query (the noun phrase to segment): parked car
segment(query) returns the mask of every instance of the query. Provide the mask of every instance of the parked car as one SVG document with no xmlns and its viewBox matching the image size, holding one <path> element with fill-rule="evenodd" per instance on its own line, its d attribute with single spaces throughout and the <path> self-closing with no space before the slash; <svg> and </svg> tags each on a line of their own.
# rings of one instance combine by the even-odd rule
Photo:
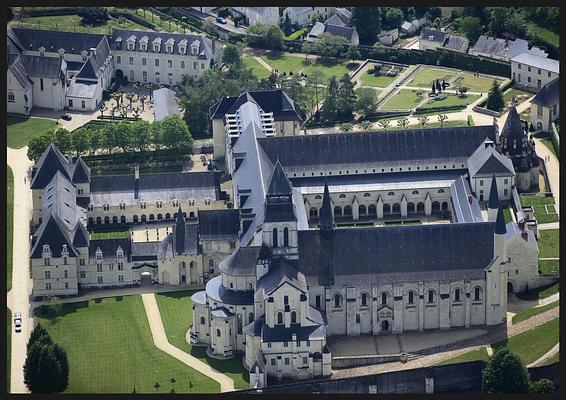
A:
<svg viewBox="0 0 566 400">
<path fill-rule="evenodd" d="M 21 313 L 16 313 L 14 317 L 14 324 L 15 330 L 17 333 L 21 332 L 22 326 L 22 318 Z"/>
<path fill-rule="evenodd" d="M 68 121 L 70 121 L 72 119 L 71 115 L 67 114 L 63 114 L 62 116 L 61 114 L 61 119 Z"/>
<path fill-rule="evenodd" d="M 217 22 L 221 24 L 226 24 L 227 22 L 224 18 L 220 17 L 218 17 L 216 18 L 216 22 Z"/>
</svg>

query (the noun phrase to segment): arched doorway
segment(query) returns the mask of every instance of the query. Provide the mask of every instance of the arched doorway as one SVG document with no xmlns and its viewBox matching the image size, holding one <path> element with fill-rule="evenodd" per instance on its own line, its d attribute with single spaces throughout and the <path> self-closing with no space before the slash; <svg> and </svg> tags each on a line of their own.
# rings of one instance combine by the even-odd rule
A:
<svg viewBox="0 0 566 400">
<path fill-rule="evenodd" d="M 121 69 L 117 69 L 115 73 L 116 75 L 116 79 L 118 80 L 122 80 L 124 75 L 122 70 Z"/>
<path fill-rule="evenodd" d="M 385 320 L 381 322 L 381 332 L 388 332 L 389 330 L 389 321 Z"/>
<path fill-rule="evenodd" d="M 152 279 L 151 272 L 142 272 L 141 275 L 141 286 L 151 286 L 152 284 Z"/>
<path fill-rule="evenodd" d="M 400 208 L 400 204 L 396 203 L 394 205 L 393 203 L 392 212 L 394 214 L 400 214 L 401 212 Z"/>
<path fill-rule="evenodd" d="M 420 213 L 424 213 L 425 211 L 425 206 L 423 202 L 419 202 L 417 205 L 417 212 Z"/>
<path fill-rule="evenodd" d="M 162 284 L 169 284 L 170 282 L 169 276 L 169 272 L 167 271 L 163 271 L 162 276 Z"/>
<path fill-rule="evenodd" d="M 415 204 L 411 202 L 410 201 L 407 205 L 407 213 L 414 213 L 415 211 Z"/>
</svg>

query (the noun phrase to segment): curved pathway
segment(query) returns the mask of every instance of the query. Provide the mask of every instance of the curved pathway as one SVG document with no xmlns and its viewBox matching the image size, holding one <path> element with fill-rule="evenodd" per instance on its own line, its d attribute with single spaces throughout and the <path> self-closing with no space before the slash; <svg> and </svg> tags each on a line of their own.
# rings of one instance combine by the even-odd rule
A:
<svg viewBox="0 0 566 400">
<path fill-rule="evenodd" d="M 539 366 L 549 359 L 550 358 L 559 352 L 559 349 L 560 345 L 558 342 L 556 345 L 538 359 L 531 363 L 531 364 L 527 365 L 527 368 L 535 367 Z"/>
<path fill-rule="evenodd" d="M 161 318 L 159 310 L 154 293 L 146 293 L 141 295 L 152 335 L 156 347 L 194 369 L 200 372 L 219 383 L 221 388 L 221 392 L 234 391 L 234 383 L 232 379 L 216 370 L 200 360 L 190 355 L 169 343 L 165 331 Z"/>
</svg>

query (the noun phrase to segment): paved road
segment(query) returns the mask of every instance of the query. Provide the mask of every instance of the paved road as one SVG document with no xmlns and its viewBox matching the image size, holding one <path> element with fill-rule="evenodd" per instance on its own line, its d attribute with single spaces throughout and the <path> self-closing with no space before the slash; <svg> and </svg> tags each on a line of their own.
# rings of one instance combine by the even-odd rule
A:
<svg viewBox="0 0 566 400">
<path fill-rule="evenodd" d="M 33 319 L 30 313 L 29 297 L 31 292 L 32 284 L 29 272 L 29 226 L 28 222 L 31 218 L 31 192 L 29 188 L 29 181 L 24 182 L 24 178 L 32 164 L 27 157 L 27 146 L 18 150 L 7 148 L 7 161 L 13 172 L 14 178 L 14 193 L 13 256 L 12 288 L 7 295 L 7 304 L 13 313 L 20 312 L 23 318 L 22 331 L 18 333 L 13 332 L 11 347 L 11 393 L 29 393 L 23 381 L 23 369 L 26 353 L 26 345 L 33 326 Z"/>
<path fill-rule="evenodd" d="M 209 366 L 209 365 L 179 349 L 168 342 L 154 293 L 147 293 L 141 295 L 153 338 L 155 346 L 168 354 L 216 381 L 220 384 L 222 392 L 234 391 L 234 383 L 232 379 Z"/>
</svg>

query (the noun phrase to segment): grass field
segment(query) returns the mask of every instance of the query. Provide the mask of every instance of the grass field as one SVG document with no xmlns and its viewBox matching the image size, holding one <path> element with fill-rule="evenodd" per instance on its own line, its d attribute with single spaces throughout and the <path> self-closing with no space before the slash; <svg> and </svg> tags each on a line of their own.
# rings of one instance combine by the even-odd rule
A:
<svg viewBox="0 0 566 400">
<path fill-rule="evenodd" d="M 129 227 L 117 227 L 115 228 L 94 228 L 91 233 L 91 240 L 106 239 L 129 238 Z"/>
<path fill-rule="evenodd" d="M 559 340 L 559 317 L 541 325 L 535 328 L 512 337 L 506 340 L 493 344 L 492 346 L 494 353 L 504 347 L 507 347 L 521 358 L 524 364 L 527 365 L 533 362 L 549 351 Z"/>
<path fill-rule="evenodd" d="M 21 148 L 26 146 L 32 138 L 38 136 L 46 131 L 57 127 L 56 121 L 40 118 L 15 116 L 9 115 L 7 118 L 7 146 L 11 148 Z"/>
<path fill-rule="evenodd" d="M 540 230 L 539 233 L 538 245 L 539 249 L 539 258 L 555 258 L 559 257 L 559 229 L 554 229 L 552 230 Z"/>
<path fill-rule="evenodd" d="M 468 352 L 456 357 L 444 361 L 434 365 L 446 365 L 465 362 L 481 360 L 487 361 L 489 360 L 489 356 L 485 347 L 481 347 L 481 348 Z"/>
<path fill-rule="evenodd" d="M 13 245 L 13 199 L 14 185 L 13 174 L 11 168 L 7 165 L 7 212 L 6 216 L 7 240 L 7 250 L 6 248 L 7 262 L 6 266 L 7 274 L 7 291 L 11 290 L 12 280 L 12 267 L 13 261 L 12 257 Z"/>
<path fill-rule="evenodd" d="M 390 126 L 387 129 L 387 131 L 395 130 L 412 129 L 422 129 L 439 128 L 441 123 L 437 121 L 436 118 L 429 117 L 431 122 L 427 123 L 424 127 L 420 124 L 413 124 L 409 125 L 405 128 L 401 127 L 397 125 L 396 121 L 392 121 Z M 467 126 L 467 122 L 460 120 L 455 120 L 451 121 L 444 121 L 444 127 L 462 127 Z M 383 130 L 377 123 L 374 125 L 374 129 Z"/>
<path fill-rule="evenodd" d="M 528 30 L 537 37 L 544 41 L 553 45 L 559 48 L 560 39 L 559 35 L 543 27 L 537 25 L 531 22 L 528 26 Z"/>
<path fill-rule="evenodd" d="M 160 392 L 169 392 L 173 386 L 170 382 L 171 378 L 175 379 L 174 389 L 178 393 L 189 393 L 189 380 L 194 384 L 190 392 L 209 393 L 218 393 L 220 388 L 218 383 L 163 352 L 154 346 L 141 297 L 137 295 L 64 304 L 62 315 L 51 320 L 44 316 L 44 309 L 38 309 L 36 314 L 40 323 L 47 329 L 54 340 L 65 348 L 69 361 L 70 371 L 68 393 L 129 393 L 135 388 L 137 393 L 156 393 L 154 386 L 157 381 L 161 385 Z"/>
<path fill-rule="evenodd" d="M 526 292 L 518 293 L 516 295 L 519 299 L 526 300 L 536 300 L 545 298 L 559 292 L 559 284 L 558 282 L 551 285 L 539 288 L 534 290 L 530 290 Z"/>
<path fill-rule="evenodd" d="M 550 303 L 543 306 L 530 308 L 522 311 L 516 314 L 512 318 L 512 324 L 516 324 L 533 316 L 544 312 L 551 309 L 559 306 L 559 300 Z"/>
<path fill-rule="evenodd" d="M 249 373 L 244 368 L 242 362 L 242 355 L 238 355 L 234 358 L 230 360 L 217 360 L 206 356 L 205 348 L 201 347 L 193 347 L 186 341 L 185 336 L 192 321 L 192 306 L 191 295 L 197 291 L 186 291 L 156 294 L 156 298 L 169 342 L 175 346 L 192 355 L 200 359 L 214 368 L 232 378 L 236 389 L 249 389 Z"/>
<path fill-rule="evenodd" d="M 7 307 L 7 348 L 6 352 L 7 362 L 7 384 L 8 392 L 10 391 L 11 381 L 11 336 L 13 327 L 12 324 L 12 315 L 11 310 Z"/>
<path fill-rule="evenodd" d="M 96 26 L 84 26 L 80 24 L 81 17 L 77 15 L 59 15 L 57 16 L 25 17 L 21 19 L 22 27 L 27 28 L 36 29 L 55 30 L 77 32 L 83 32 L 99 34 L 111 34 L 113 28 L 148 31 L 148 28 L 127 19 L 116 19 L 110 18 L 106 23 Z M 19 23 L 14 26 L 20 27 Z"/>
<path fill-rule="evenodd" d="M 260 56 L 265 61 L 275 69 L 279 71 L 281 75 L 284 71 L 288 76 L 289 72 L 297 73 L 303 66 L 304 57 L 298 56 L 284 55 L 272 52 L 268 52 Z"/>
<path fill-rule="evenodd" d="M 251 69 L 254 74 L 258 79 L 262 79 L 266 78 L 270 76 L 270 71 L 261 64 L 251 56 L 245 56 L 247 57 L 243 57 L 243 62 L 246 69 Z"/>
<path fill-rule="evenodd" d="M 439 80 L 441 82 L 444 80 L 448 80 L 453 77 L 457 75 L 457 73 L 452 71 L 442 69 L 425 67 L 421 69 L 419 73 L 414 76 L 412 80 L 407 83 L 407 86 L 423 87 L 424 88 L 430 89 L 433 81 Z"/>
<path fill-rule="evenodd" d="M 356 68 L 358 64 L 351 65 L 350 61 L 341 61 L 319 58 L 315 63 L 310 65 L 304 70 L 304 74 L 308 76 L 308 75 L 313 73 L 314 71 L 318 71 L 322 74 L 324 83 L 327 84 L 332 76 L 336 76 L 337 81 L 341 79 L 345 73 L 348 73 Z"/>
<path fill-rule="evenodd" d="M 370 86 L 375 87 L 384 88 L 390 85 L 398 76 L 376 76 L 367 72 L 362 76 L 361 81 L 363 86 Z"/>
<path fill-rule="evenodd" d="M 516 96 L 517 104 L 519 104 L 525 100 L 529 97 L 531 97 L 533 94 L 527 91 L 515 88 L 510 88 L 512 89 L 507 90 L 503 95 L 504 102 L 510 104 L 513 96 Z"/>
<path fill-rule="evenodd" d="M 504 219 L 506 224 L 513 221 L 512 218 L 511 211 L 509 207 L 505 207 L 504 209 L 503 207 Z"/>
<path fill-rule="evenodd" d="M 476 77 L 470 74 L 464 73 L 458 76 L 455 81 L 460 80 L 461 85 L 468 88 L 469 91 L 474 92 L 478 92 L 487 93 L 493 84 L 493 79 L 482 77 Z M 502 80 L 497 80 L 500 85 Z M 454 81 L 454 87 L 457 85 Z"/>
<path fill-rule="evenodd" d="M 416 95 L 417 90 L 405 89 L 401 89 L 387 100 L 380 108 L 382 110 L 394 109 L 407 110 L 414 108 L 422 99 Z"/>
<path fill-rule="evenodd" d="M 469 95 L 469 94 L 464 97 L 457 95 L 452 95 L 448 94 L 445 99 L 441 100 L 437 100 L 431 99 L 426 103 L 419 107 L 425 109 L 430 108 L 443 107 L 462 106 L 460 105 L 466 106 L 479 98 L 479 96 L 475 95 Z"/>
<path fill-rule="evenodd" d="M 560 262 L 559 260 L 539 260 L 539 268 L 542 274 L 550 274 L 557 275 L 559 274 Z"/>
<path fill-rule="evenodd" d="M 549 214 L 546 210 L 545 205 L 551 205 L 556 203 L 553 197 L 537 196 L 521 196 L 520 198 L 522 206 L 532 206 L 533 208 L 534 214 L 539 224 L 544 223 L 558 222 L 559 220 L 558 214 L 553 213 Z M 551 206 L 549 212 L 553 212 L 552 207 Z"/>
</svg>

